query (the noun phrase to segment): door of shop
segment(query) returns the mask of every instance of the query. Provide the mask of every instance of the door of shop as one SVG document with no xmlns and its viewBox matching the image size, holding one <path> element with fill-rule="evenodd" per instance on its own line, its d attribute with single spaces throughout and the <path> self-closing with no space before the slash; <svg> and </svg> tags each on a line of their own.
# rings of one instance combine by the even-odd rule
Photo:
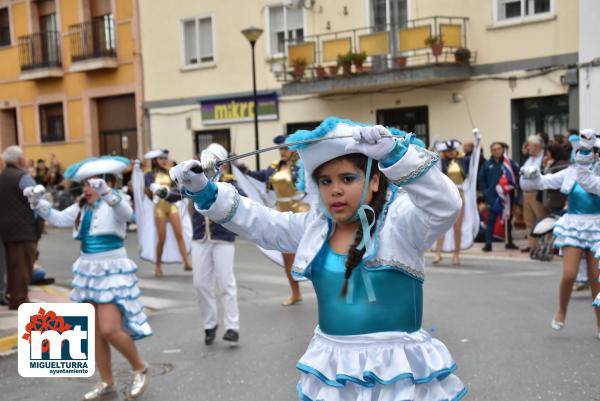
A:
<svg viewBox="0 0 600 401">
<path fill-rule="evenodd" d="M 110 154 L 115 155 L 120 155 L 132 159 L 136 159 L 138 150 L 137 139 L 135 99 L 135 95 L 131 95 L 117 96 L 97 99 L 100 153 L 104 155 Z"/>
<path fill-rule="evenodd" d="M 320 125 L 321 121 L 311 121 L 307 122 L 303 122 L 291 123 L 286 124 L 286 135 L 290 135 L 294 133 L 299 130 L 312 130 L 316 128 Z"/>
<path fill-rule="evenodd" d="M 202 150 L 207 148 L 211 143 L 218 143 L 222 145 L 228 152 L 231 152 L 231 148 L 230 129 L 220 129 L 218 130 L 209 130 L 195 131 L 194 136 L 195 154 L 199 157 Z"/>
<path fill-rule="evenodd" d="M 569 106 L 568 95 L 559 95 L 557 96 L 551 96 L 521 99 L 516 99 L 512 100 L 512 142 L 513 144 L 512 155 L 515 160 L 521 160 L 521 148 L 527 137 L 542 132 L 546 133 L 551 140 L 558 134 L 565 134 L 569 127 Z"/>
<path fill-rule="evenodd" d="M 4 149 L 9 146 L 14 145 L 19 145 L 18 136 L 17 119 L 16 108 L 12 108 L 10 109 L 6 109 L 0 110 L 0 149 Z"/>
<path fill-rule="evenodd" d="M 415 133 L 418 138 L 425 142 L 428 147 L 429 143 L 428 112 L 428 106 L 422 106 L 418 107 L 413 107 L 377 110 L 377 123 L 385 126 L 397 128 L 407 132 Z"/>
</svg>

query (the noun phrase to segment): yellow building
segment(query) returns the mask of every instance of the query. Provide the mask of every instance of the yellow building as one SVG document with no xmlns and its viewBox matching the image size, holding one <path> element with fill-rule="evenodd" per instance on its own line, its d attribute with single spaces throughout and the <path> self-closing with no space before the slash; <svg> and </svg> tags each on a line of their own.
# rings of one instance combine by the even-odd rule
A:
<svg viewBox="0 0 600 401">
<path fill-rule="evenodd" d="M 578 2 L 563 0 L 344 0 L 266 0 L 259 3 L 240 0 L 227 2 L 180 0 L 177 7 L 166 8 L 155 2 L 140 3 L 141 28 L 143 40 L 145 106 L 149 124 L 149 140 L 153 146 L 170 148 L 176 159 L 189 158 L 213 139 L 220 141 L 238 153 L 254 149 L 251 53 L 249 43 L 239 31 L 252 25 L 264 30 L 256 45 L 256 65 L 261 147 L 269 146 L 274 135 L 312 127 L 329 114 L 364 122 L 380 123 L 414 132 L 430 144 L 435 138 L 468 140 L 474 125 L 481 129 L 486 148 L 492 141 L 507 141 L 518 160 L 521 145 L 528 135 L 543 131 L 552 136 L 578 126 L 577 62 L 578 50 Z M 350 65 L 346 72 L 337 66 L 348 52 L 366 56 L 362 66 Z M 440 35 L 443 43 L 437 56 L 433 45 Z M 263 166 L 277 155 L 273 152 L 262 156 Z"/>
<path fill-rule="evenodd" d="M 119 154 L 136 158 L 141 151 L 141 105 L 142 97 L 140 52 L 137 37 L 137 2 L 133 0 L 0 0 L 0 149 L 15 144 L 22 146 L 28 159 L 49 159 L 53 153 L 64 166 L 88 156 L 103 154 Z"/>
</svg>

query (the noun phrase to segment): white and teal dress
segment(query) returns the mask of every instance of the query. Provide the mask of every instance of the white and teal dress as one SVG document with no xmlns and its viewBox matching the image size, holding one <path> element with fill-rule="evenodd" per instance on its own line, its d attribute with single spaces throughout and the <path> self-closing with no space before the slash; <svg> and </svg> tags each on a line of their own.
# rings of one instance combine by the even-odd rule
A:
<svg viewBox="0 0 600 401">
<path fill-rule="evenodd" d="M 152 331 L 140 300 L 141 292 L 136 275 L 138 269 L 136 264 L 127 255 L 122 238 L 114 234 L 94 235 L 89 235 L 94 210 L 102 200 L 98 200 L 93 206 L 86 205 L 81 209 L 82 219 L 79 232 L 76 239 L 81 241 L 81 252 L 80 256 L 73 265 L 72 270 L 74 277 L 72 283 L 72 291 L 70 297 L 74 302 L 114 303 L 119 309 L 122 316 L 122 324 L 125 331 L 135 340 L 152 335 Z"/>
<path fill-rule="evenodd" d="M 345 271 L 346 255 L 337 253 L 326 242 L 303 276 L 312 281 L 317 297 L 319 322 L 307 350 L 296 365 L 301 374 L 297 387 L 298 398 L 302 401 L 396 401 L 412 400 L 458 401 L 466 395 L 467 391 L 460 379 L 454 374 L 457 365 L 445 345 L 421 328 L 423 303 L 423 276 L 417 272 L 397 266 L 378 265 L 376 260 L 364 260 L 354 269 L 350 279 L 347 296 L 343 298 L 339 294 Z"/>
</svg>

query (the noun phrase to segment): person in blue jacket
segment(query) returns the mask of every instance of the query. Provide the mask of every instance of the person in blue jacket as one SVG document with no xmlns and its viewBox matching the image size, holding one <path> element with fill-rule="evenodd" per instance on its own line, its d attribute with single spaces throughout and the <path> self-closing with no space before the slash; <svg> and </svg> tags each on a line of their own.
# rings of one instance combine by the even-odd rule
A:
<svg viewBox="0 0 600 401">
<path fill-rule="evenodd" d="M 508 208 L 507 213 L 508 217 L 505 242 L 506 249 L 519 249 L 512 241 L 512 208 L 515 198 L 515 192 L 518 187 L 518 178 L 519 166 L 505 155 L 506 149 L 505 145 L 499 142 L 494 142 L 490 147 L 492 155 L 490 159 L 486 161 L 480 171 L 478 179 L 479 183 L 479 190 L 483 193 L 489 212 L 486 230 L 485 246 L 481 249 L 485 252 L 491 251 L 495 225 L 497 218 L 502 216 L 504 207 Z M 506 203 L 501 195 L 506 195 Z"/>
</svg>

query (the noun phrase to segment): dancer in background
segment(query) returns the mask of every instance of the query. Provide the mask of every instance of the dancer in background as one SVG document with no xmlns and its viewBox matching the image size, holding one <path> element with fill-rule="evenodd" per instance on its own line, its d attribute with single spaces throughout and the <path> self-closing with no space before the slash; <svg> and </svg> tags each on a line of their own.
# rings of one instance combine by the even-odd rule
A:
<svg viewBox="0 0 600 401">
<path fill-rule="evenodd" d="M 273 189 L 276 195 L 276 209 L 281 212 L 305 212 L 310 209 L 310 205 L 300 200 L 305 196 L 296 189 L 296 183 L 298 179 L 299 161 L 297 153 L 285 147 L 279 149 L 280 156 L 280 160 L 273 162 L 269 168 L 252 172 L 240 165 L 242 171 L 254 178 L 266 183 L 268 189 Z M 295 257 L 294 253 L 289 253 L 282 253 L 285 271 L 287 276 L 291 291 L 291 296 L 282 302 L 282 306 L 290 306 L 302 301 L 299 282 L 293 279 L 291 272 Z M 281 144 L 285 142 L 286 137 L 282 134 L 273 139 L 275 144 Z"/>
<path fill-rule="evenodd" d="M 222 339 L 234 345 L 238 343 L 240 326 L 239 319 L 239 310 L 237 300 L 237 286 L 234 274 L 235 234 L 216 222 L 204 216 L 191 207 L 194 232 L 192 246 L 193 282 L 198 298 L 202 315 L 205 334 L 205 344 L 210 345 L 215 341 L 218 324 L 218 318 L 216 298 L 218 293 L 219 301 L 223 309 L 223 316 L 225 332 Z M 219 144 L 215 143 L 208 146 L 207 151 L 215 155 L 221 161 L 227 158 L 228 154 L 227 150 Z M 216 180 L 234 185 L 240 194 L 244 195 L 235 183 L 235 178 L 230 174 L 225 174 L 225 164 L 220 169 Z"/>
<path fill-rule="evenodd" d="M 162 264 L 163 260 L 163 253 L 167 237 L 167 223 L 170 223 L 184 267 L 184 271 L 191 271 L 192 267 L 188 257 L 189 246 L 187 246 L 184 233 L 185 229 L 182 223 L 181 213 L 175 202 L 181 199 L 181 196 L 174 187 L 168 173 L 171 163 L 168 157 L 169 153 L 168 150 L 159 149 L 147 152 L 144 158 L 151 160 L 151 170 L 145 174 L 144 180 L 145 182 L 146 194 L 154 203 L 154 221 L 156 230 L 157 240 L 155 250 L 155 276 L 159 277 L 163 276 Z"/>
<path fill-rule="evenodd" d="M 128 397 L 137 398 L 143 394 L 148 384 L 148 365 L 141 357 L 134 341 L 152 335 L 140 298 L 141 293 L 137 284 L 137 266 L 127 255 L 124 245 L 127 223 L 134 212 L 123 193 L 114 189 L 116 182 L 115 174 L 121 173 L 130 162 L 122 157 L 105 156 L 100 158 L 91 158 L 70 166 L 65 172 L 65 178 L 83 183 L 83 196 L 79 201 L 62 211 L 51 208 L 50 204 L 41 198 L 43 191 L 35 191 L 32 186 L 23 190 L 33 209 L 50 224 L 59 227 L 73 227 L 73 238 L 81 242 L 81 256 L 74 262 L 71 299 L 76 302 L 90 303 L 94 306 L 96 315 L 95 353 L 97 366 L 102 380 L 94 389 L 84 395 L 83 399 L 88 401 L 110 399 L 118 396 L 111 364 L 111 345 L 127 359 L 133 370 L 133 380 L 128 391 Z"/>
<path fill-rule="evenodd" d="M 548 175 L 540 175 L 539 169 L 535 166 L 530 166 L 523 169 L 521 183 L 523 190 L 535 190 L 560 189 L 562 193 L 568 194 L 568 204 L 567 211 L 557 222 L 554 227 L 555 246 L 559 248 L 563 255 L 563 272 L 560 283 L 559 292 L 559 309 L 551 321 L 552 328 L 558 331 L 563 329 L 565 325 L 568 306 L 580 264 L 580 259 L 585 258 L 587 265 L 590 283 L 595 282 L 591 287 L 592 295 L 596 296 L 598 289 L 598 261 L 594 256 L 594 251 L 600 242 L 600 197 L 588 191 L 594 188 L 585 180 L 595 174 L 591 171 L 577 172 L 583 168 L 572 165 L 556 173 Z M 596 141 L 596 136 L 594 130 L 582 130 L 579 137 L 570 137 L 574 153 L 580 150 L 590 152 Z M 600 332 L 600 310 L 596 310 L 597 325 Z"/>
<path fill-rule="evenodd" d="M 297 387 L 299 400 L 378 401 L 401 400 L 438 401 L 443 400 L 461 400 L 467 391 L 454 372 L 456 365 L 446 347 L 421 328 L 423 295 L 424 251 L 442 233 L 451 227 L 461 207 L 461 200 L 455 185 L 435 167 L 438 156 L 414 144 L 415 135 L 379 126 L 370 126 L 330 117 L 313 131 L 299 131 L 286 140 L 298 150 L 304 163 L 306 184 L 320 194 L 320 206 L 307 213 L 280 213 L 240 196 L 232 186 L 208 180 L 199 168 L 209 171 L 214 169 L 219 157 L 203 152 L 202 161 L 186 161 L 173 168 L 171 174 L 186 196 L 191 197 L 200 213 L 268 249 L 278 249 L 283 252 L 297 251 L 293 269 L 294 276 L 310 278 L 316 291 L 319 323 L 307 351 L 296 365 L 302 374 Z M 329 138 L 329 140 L 294 146 L 295 141 Z"/>
<path fill-rule="evenodd" d="M 478 129 L 473 129 L 475 147 L 471 156 L 464 157 L 459 151 L 460 141 L 456 140 L 444 141 L 438 144 L 437 149 L 441 151 L 443 155 L 439 165 L 443 173 L 447 175 L 457 187 L 463 201 L 462 209 L 452 229 L 439 238 L 436 244 L 436 255 L 432 264 L 439 264 L 442 259 L 442 251 L 453 252 L 452 265 L 460 265 L 460 251 L 471 247 L 479 229 L 480 220 L 477 205 L 477 173 L 479 166 L 481 147 L 481 140 Z"/>
</svg>

